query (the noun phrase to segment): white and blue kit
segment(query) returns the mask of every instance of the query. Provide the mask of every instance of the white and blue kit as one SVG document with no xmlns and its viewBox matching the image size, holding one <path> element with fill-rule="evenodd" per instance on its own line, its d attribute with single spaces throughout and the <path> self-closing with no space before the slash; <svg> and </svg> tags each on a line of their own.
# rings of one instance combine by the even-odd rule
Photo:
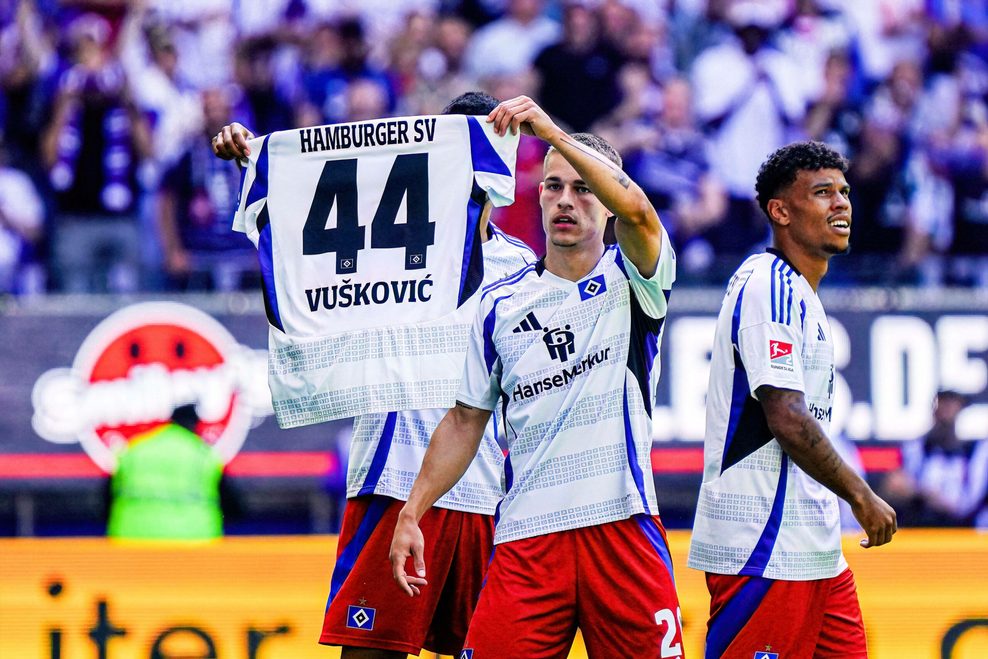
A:
<svg viewBox="0 0 988 659">
<path fill-rule="evenodd" d="M 495 538 L 498 543 L 625 519 L 639 513 L 658 514 L 650 463 L 653 383 L 658 376 L 658 353 L 669 292 L 675 277 L 675 257 L 665 231 L 655 274 L 646 280 L 616 246 L 608 247 L 594 269 L 577 283 L 551 274 L 540 261 L 491 286 L 486 287 L 472 329 L 463 380 L 457 400 L 479 409 L 498 410 L 505 419 L 508 454 L 504 465 L 505 497 L 498 507 Z"/>
<path fill-rule="evenodd" d="M 281 427 L 299 426 L 366 413 L 453 406 L 466 344 L 466 331 L 454 321 L 458 308 L 476 302 L 483 267 L 478 227 L 484 193 L 497 207 L 513 202 L 515 156 L 519 135 L 497 136 L 483 117 L 447 115 L 398 118 L 280 131 L 251 141 L 234 228 L 247 234 L 258 249 L 269 328 L 269 382 L 275 414 Z"/>
<path fill-rule="evenodd" d="M 355 420 L 349 455 L 347 498 L 374 494 L 406 501 L 415 478 L 418 474 L 432 434 L 446 412 L 445 408 L 360 415 Z M 503 494 L 502 475 L 504 456 L 497 437 L 498 421 L 492 416 L 486 427 L 477 455 L 456 485 L 433 505 L 437 507 L 465 512 L 492 515 Z M 489 239 L 483 244 L 484 284 L 489 285 L 536 261 L 534 253 L 524 244 L 489 224 Z M 462 308 L 460 315 L 468 311 L 471 316 L 458 321 L 466 336 L 476 309 L 471 306 Z"/>
<path fill-rule="evenodd" d="M 848 568 L 841 549 L 840 520 L 837 496 L 793 463 L 773 436 L 755 392 L 762 385 L 803 392 L 809 411 L 827 433 L 833 405 L 834 371 L 832 333 L 821 302 L 809 283 L 778 251 L 749 256 L 731 279 L 717 322 L 708 390 L 703 476 L 687 565 L 716 574 L 755 576 L 781 580 L 810 580 L 834 577 Z"/>
</svg>

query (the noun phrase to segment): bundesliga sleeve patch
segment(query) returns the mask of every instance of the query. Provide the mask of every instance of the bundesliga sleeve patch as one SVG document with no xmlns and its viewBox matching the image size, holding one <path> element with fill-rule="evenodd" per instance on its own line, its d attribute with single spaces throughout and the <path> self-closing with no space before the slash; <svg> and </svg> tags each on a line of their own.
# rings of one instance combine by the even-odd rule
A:
<svg viewBox="0 0 988 659">
<path fill-rule="evenodd" d="M 371 631 L 374 627 L 374 622 L 376 613 L 376 609 L 367 607 L 350 605 L 348 609 L 346 625 L 347 628 Z"/>
<path fill-rule="evenodd" d="M 775 368 L 793 371 L 793 347 L 791 343 L 773 340 L 769 340 L 769 354 L 771 366 Z"/>
</svg>

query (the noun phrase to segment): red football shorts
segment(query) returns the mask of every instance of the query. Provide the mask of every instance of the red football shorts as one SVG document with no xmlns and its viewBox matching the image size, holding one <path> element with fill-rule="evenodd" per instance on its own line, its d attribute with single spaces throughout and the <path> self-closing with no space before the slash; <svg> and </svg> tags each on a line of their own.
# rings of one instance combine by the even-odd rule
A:
<svg viewBox="0 0 988 659">
<path fill-rule="evenodd" d="M 683 657 L 679 605 L 665 533 L 658 517 L 639 515 L 625 520 L 497 544 L 469 631 L 461 659 L 502 659 L 506 657 L 545 658 L 566 658 L 578 627 L 591 657 Z"/>
<path fill-rule="evenodd" d="M 476 603 L 493 546 L 493 516 L 431 508 L 419 522 L 425 541 L 429 584 L 421 589 L 421 595 L 413 598 L 402 592 L 393 579 L 389 553 L 398 514 L 404 503 L 388 497 L 371 495 L 350 499 L 346 506 L 320 643 L 398 651 L 416 655 L 424 648 L 442 654 L 456 654 L 462 648 L 470 617 Z M 413 575 L 413 566 L 410 558 L 406 570 Z"/>
<path fill-rule="evenodd" d="M 848 569 L 834 578 L 806 581 L 784 581 L 751 576 L 738 576 L 707 573 L 706 579 L 711 598 L 705 656 L 709 659 L 763 657 L 788 659 L 837 657 L 851 659 L 867 656 L 866 638 L 853 575 Z"/>
</svg>

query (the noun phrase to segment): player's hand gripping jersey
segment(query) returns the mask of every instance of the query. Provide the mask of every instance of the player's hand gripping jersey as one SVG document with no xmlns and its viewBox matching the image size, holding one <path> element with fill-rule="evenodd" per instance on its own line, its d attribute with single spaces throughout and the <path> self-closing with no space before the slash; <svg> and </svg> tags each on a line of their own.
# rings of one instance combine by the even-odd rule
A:
<svg viewBox="0 0 988 659">
<path fill-rule="evenodd" d="M 721 574 L 757 576 L 781 580 L 809 580 L 835 577 L 848 567 L 841 552 L 838 497 L 791 462 L 772 435 L 755 392 L 762 385 L 803 392 L 809 410 L 827 433 L 831 419 L 834 384 L 832 332 L 820 300 L 806 279 L 773 252 L 749 257 L 732 278 L 718 319 L 717 342 L 713 348 L 707 407 L 704 470 L 688 562 L 689 567 Z"/>
<path fill-rule="evenodd" d="M 469 301 L 475 304 L 483 272 L 481 242 L 476 230 L 482 205 L 470 197 L 475 188 L 485 192 L 496 206 L 512 203 L 517 135 L 497 136 L 483 118 L 446 115 L 400 118 L 281 131 L 252 140 L 234 228 L 247 234 L 259 251 L 269 329 L 269 382 L 278 425 L 286 428 L 367 413 L 452 406 L 461 371 L 469 311 L 454 315 Z"/>
<path fill-rule="evenodd" d="M 576 283 L 546 271 L 541 262 L 485 289 L 471 335 L 463 381 L 457 399 L 476 408 L 503 410 L 509 451 L 504 467 L 506 496 L 499 506 L 495 543 L 625 519 L 639 513 L 658 514 L 650 466 L 652 393 L 659 369 L 657 359 L 669 291 L 675 278 L 675 257 L 665 232 L 655 274 L 646 281 L 615 245 L 607 249 L 592 272 Z"/>
</svg>

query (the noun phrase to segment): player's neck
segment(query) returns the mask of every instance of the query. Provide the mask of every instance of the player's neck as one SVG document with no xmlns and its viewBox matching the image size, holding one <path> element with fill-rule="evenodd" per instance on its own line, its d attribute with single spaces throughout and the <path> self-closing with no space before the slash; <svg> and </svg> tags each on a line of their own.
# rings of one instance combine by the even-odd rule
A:
<svg viewBox="0 0 988 659">
<path fill-rule="evenodd" d="M 803 248 L 793 241 L 781 240 L 777 236 L 773 242 L 773 248 L 782 254 L 787 261 L 804 277 L 814 291 L 818 290 L 819 284 L 828 271 L 829 263 L 829 257 L 811 253 Z"/>
<path fill-rule="evenodd" d="M 604 252 L 603 242 L 570 246 L 558 246 L 547 241 L 547 248 L 544 263 L 547 270 L 558 277 L 572 281 L 578 281 L 591 272 L 596 266 Z"/>
</svg>

